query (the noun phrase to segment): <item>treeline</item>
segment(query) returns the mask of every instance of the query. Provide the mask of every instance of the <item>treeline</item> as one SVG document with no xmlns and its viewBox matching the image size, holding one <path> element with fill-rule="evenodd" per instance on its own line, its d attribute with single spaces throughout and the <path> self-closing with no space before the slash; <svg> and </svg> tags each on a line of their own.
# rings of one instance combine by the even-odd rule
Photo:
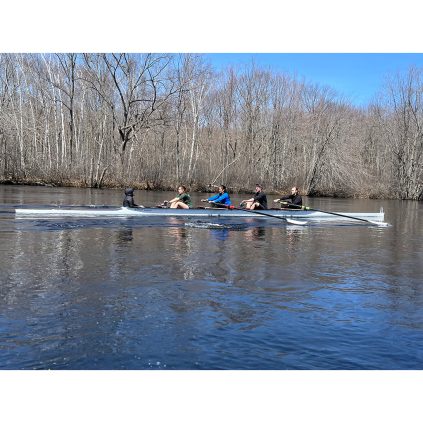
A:
<svg viewBox="0 0 423 423">
<path fill-rule="evenodd" d="M 366 108 L 358 108 L 329 88 L 311 84 L 289 75 L 267 71 L 252 65 L 243 70 L 228 69 L 217 74 L 201 55 L 129 54 L 0 54 L 0 179 L 4 181 L 97 187 L 133 186 L 150 189 L 174 189 L 180 182 L 194 189 L 206 189 L 209 184 L 224 183 L 234 191 L 251 189 L 257 181 L 263 183 L 267 191 L 283 191 L 296 184 L 305 194 L 412 199 L 423 199 L 423 70 L 411 68 L 405 75 L 392 75 L 377 100 Z"/>
</svg>

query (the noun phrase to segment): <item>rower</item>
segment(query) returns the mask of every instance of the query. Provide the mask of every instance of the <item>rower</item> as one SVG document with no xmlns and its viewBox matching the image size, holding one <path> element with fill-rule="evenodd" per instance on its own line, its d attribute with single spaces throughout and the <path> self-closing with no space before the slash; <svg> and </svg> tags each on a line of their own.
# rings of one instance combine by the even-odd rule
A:
<svg viewBox="0 0 423 423">
<path fill-rule="evenodd" d="M 290 195 L 286 195 L 274 200 L 274 202 L 281 202 L 281 208 L 294 208 L 298 209 L 301 208 L 302 204 L 302 198 L 296 186 L 295 186 L 291 188 L 291 193 Z M 288 201 L 283 201 L 283 200 L 287 200 Z"/>
<path fill-rule="evenodd" d="M 140 205 L 136 205 L 134 201 L 134 188 L 129 188 L 125 189 L 125 196 L 123 202 L 123 207 L 134 208 L 144 208 L 144 206 Z"/>
<path fill-rule="evenodd" d="M 256 184 L 255 191 L 256 191 L 252 199 L 244 200 L 239 204 L 242 206 L 245 204 L 245 208 L 248 209 L 252 210 L 257 209 L 267 209 L 267 198 L 263 191 L 262 192 L 262 187 L 260 184 Z"/>
<path fill-rule="evenodd" d="M 226 186 L 224 185 L 219 185 L 218 189 L 218 193 L 215 195 L 206 199 L 201 199 L 202 202 L 208 202 L 214 207 L 219 207 L 219 205 L 226 207 L 231 205 L 231 201 L 229 195 L 226 190 Z"/>
<path fill-rule="evenodd" d="M 177 208 L 188 209 L 192 207 L 192 203 L 190 195 L 186 192 L 187 190 L 185 186 L 182 185 L 178 187 L 178 195 L 173 199 L 169 201 L 165 201 L 164 204 L 167 206 L 170 202 L 170 208 Z"/>
</svg>

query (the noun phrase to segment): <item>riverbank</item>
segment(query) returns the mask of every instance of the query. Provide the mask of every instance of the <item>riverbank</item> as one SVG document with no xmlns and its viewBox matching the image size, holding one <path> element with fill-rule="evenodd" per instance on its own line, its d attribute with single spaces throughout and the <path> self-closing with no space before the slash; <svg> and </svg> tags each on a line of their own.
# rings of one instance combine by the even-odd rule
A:
<svg viewBox="0 0 423 423">
<path fill-rule="evenodd" d="M 175 191 L 177 187 L 173 184 L 156 184 L 150 181 L 121 183 L 106 181 L 100 187 L 92 186 L 85 181 L 81 180 L 63 180 L 59 182 L 39 179 L 0 179 L 0 185 L 17 185 L 55 187 L 92 188 L 93 189 L 113 189 L 122 190 L 129 186 L 141 191 Z M 349 193 L 341 190 L 334 192 L 318 192 L 303 194 L 313 198 L 353 198 L 386 200 L 391 199 L 396 198 L 387 194 L 391 192 L 383 190 L 375 191 L 368 191 L 357 193 Z M 217 191 L 217 185 L 201 184 L 192 184 L 188 187 L 190 192 L 207 193 L 211 193 Z M 232 193 L 241 194 L 248 194 L 253 192 L 253 186 L 249 189 L 238 187 L 228 186 L 228 190 Z M 289 192 L 289 186 L 284 189 L 277 190 L 275 189 L 265 189 L 266 193 L 270 195 L 279 195 L 282 193 Z M 423 200 L 421 197 L 419 201 Z"/>
<path fill-rule="evenodd" d="M 146 191 L 175 191 L 178 186 L 174 185 L 156 184 L 152 182 L 146 181 L 136 183 L 132 182 L 127 183 L 109 182 L 105 182 L 99 187 L 91 186 L 85 182 L 80 180 L 69 180 L 58 182 L 47 181 L 38 179 L 39 180 L 19 179 L 21 180 L 4 179 L 0 179 L 0 185 L 19 185 L 34 186 L 57 187 L 89 188 L 94 189 L 118 189 L 120 190 L 130 186 L 137 190 Z M 217 190 L 218 185 L 204 184 L 193 184 L 189 186 L 189 191 L 193 192 L 206 193 L 213 192 Z M 251 190 L 235 187 L 228 187 L 232 193 L 251 193 Z M 272 190 L 267 190 L 266 193 L 277 195 L 280 191 Z"/>
<path fill-rule="evenodd" d="M 122 183 L 116 182 L 104 182 L 100 187 L 96 186 L 91 186 L 86 181 L 80 180 L 63 180 L 59 182 L 55 181 L 50 181 L 39 179 L 34 180 L 32 179 L 21 179 L 17 180 L 9 179 L 0 179 L 0 185 L 34 186 L 57 187 L 89 188 L 94 189 L 123 189 L 129 186 L 137 190 L 154 191 L 173 191 L 176 189 L 176 185 L 155 184 L 155 183 L 147 181 Z M 190 186 L 190 191 L 195 192 L 213 192 L 215 186 L 200 184 L 195 184 Z M 234 190 L 234 192 L 250 192 L 245 190 L 244 191 Z"/>
</svg>

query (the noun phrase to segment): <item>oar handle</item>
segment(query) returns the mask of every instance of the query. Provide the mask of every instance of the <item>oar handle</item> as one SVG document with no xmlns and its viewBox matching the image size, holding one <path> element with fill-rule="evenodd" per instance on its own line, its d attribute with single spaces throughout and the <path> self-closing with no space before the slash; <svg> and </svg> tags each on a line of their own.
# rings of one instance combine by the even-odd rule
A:
<svg viewBox="0 0 423 423">
<path fill-rule="evenodd" d="M 218 203 L 214 201 L 208 201 L 208 203 L 213 204 L 216 206 L 221 208 L 234 209 L 234 206 L 230 205 L 226 205 L 221 203 Z"/>
<path fill-rule="evenodd" d="M 315 210 L 309 207 L 304 206 L 295 204 L 288 202 L 279 200 L 280 203 L 285 205 L 289 205 L 290 207 L 299 209 L 304 210 Z"/>
</svg>

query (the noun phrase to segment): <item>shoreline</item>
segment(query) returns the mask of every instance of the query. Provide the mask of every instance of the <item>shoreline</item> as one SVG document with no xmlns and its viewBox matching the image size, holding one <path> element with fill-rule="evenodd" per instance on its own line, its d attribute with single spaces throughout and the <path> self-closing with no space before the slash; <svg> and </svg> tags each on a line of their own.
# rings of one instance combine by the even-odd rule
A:
<svg viewBox="0 0 423 423">
<path fill-rule="evenodd" d="M 100 187 L 91 187 L 81 181 L 67 181 L 63 183 L 48 182 L 40 180 L 22 180 L 0 179 L 0 185 L 27 186 L 36 186 L 56 188 L 61 188 L 65 187 L 87 189 L 110 189 L 121 190 L 126 188 L 129 186 L 140 191 L 154 191 L 161 192 L 168 191 L 170 192 L 175 191 L 175 186 L 154 186 L 154 184 L 148 182 L 127 184 L 111 183 L 106 183 Z M 312 195 L 308 195 L 302 194 L 303 197 L 316 198 L 350 198 L 363 199 L 386 200 L 396 199 L 395 198 L 386 197 L 374 195 L 362 196 L 347 195 L 344 193 L 338 193 L 328 193 Z M 216 192 L 216 189 L 202 184 L 195 184 L 187 191 L 191 192 L 204 193 L 212 193 Z M 244 189 L 236 187 L 228 187 L 228 191 L 234 194 L 251 194 L 253 190 Z M 265 190 L 267 195 L 279 195 L 287 190 L 277 190 L 271 189 L 269 190 Z M 410 200 L 413 201 L 423 201 L 421 200 Z"/>
</svg>

